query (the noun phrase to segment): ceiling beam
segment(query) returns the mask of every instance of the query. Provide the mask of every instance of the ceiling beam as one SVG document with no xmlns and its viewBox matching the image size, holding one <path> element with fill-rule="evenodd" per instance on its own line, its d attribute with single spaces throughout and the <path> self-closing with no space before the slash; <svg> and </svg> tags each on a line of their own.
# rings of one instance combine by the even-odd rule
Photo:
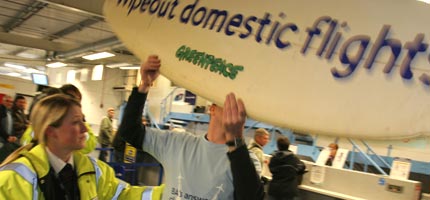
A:
<svg viewBox="0 0 430 200">
<path fill-rule="evenodd" d="M 117 56 L 105 59 L 90 61 L 85 60 L 85 62 L 79 62 L 79 60 L 65 60 L 61 61 L 69 65 L 66 67 L 75 67 L 79 68 L 86 67 L 90 67 L 95 65 L 104 64 L 108 64 L 126 62 L 131 64 L 136 65 L 140 64 L 140 60 L 133 56 L 127 55 L 117 55 Z M 48 61 L 45 59 L 41 59 L 25 58 L 17 56 L 11 55 L 0 55 L 0 63 L 5 62 L 9 62 L 33 67 L 36 66 L 44 66 L 48 63 L 53 61 Z"/>
<path fill-rule="evenodd" d="M 25 47 L 20 47 L 22 48 L 18 48 L 13 51 L 9 52 L 8 55 L 16 55 L 20 53 L 24 52 L 29 49 Z"/>
<path fill-rule="evenodd" d="M 2 32 L 0 32 L 0 43 L 4 43 L 14 45 L 39 49 L 51 51 L 69 51 L 73 49 L 78 48 L 79 46 L 68 44 L 50 41 L 46 39 L 40 39 L 29 37 L 14 34 Z"/>
<path fill-rule="evenodd" d="M 97 60 L 85 60 L 79 57 L 78 58 L 63 60 L 61 61 L 70 65 L 69 66 L 75 66 L 82 67 L 80 66 L 90 67 L 101 64 L 106 65 L 116 63 L 128 63 L 132 65 L 140 65 L 141 61 L 136 57 L 128 55 L 127 55 L 116 54 L 116 56 Z"/>
<path fill-rule="evenodd" d="M 81 30 L 86 27 L 88 27 L 101 21 L 103 21 L 103 18 L 102 18 L 95 16 L 84 20 L 76 24 L 74 24 L 49 36 L 50 38 L 48 39 L 53 40 L 63 37 L 76 31 Z"/>
<path fill-rule="evenodd" d="M 14 16 L 8 22 L 7 21 L 3 27 L 4 31 L 6 32 L 10 32 L 10 31 L 24 23 L 24 22 L 30 18 L 35 14 L 45 7 L 46 7 L 47 4 L 45 3 L 34 1 L 29 5 L 27 5 Z"/>
<path fill-rule="evenodd" d="M 55 51 L 57 52 L 55 56 L 54 57 L 62 59 L 68 59 L 81 56 L 81 54 L 106 48 L 111 48 L 118 45 L 122 45 L 121 41 L 119 41 L 117 37 L 113 37 L 104 39 L 93 43 L 89 43 L 78 48 L 74 49 L 70 51 Z"/>
<path fill-rule="evenodd" d="M 100 63 L 106 64 L 119 63 L 128 63 L 134 65 L 138 65 L 142 62 L 136 57 L 131 55 L 117 54 L 115 53 L 116 56 L 108 58 L 107 57 L 107 61 L 103 61 L 103 59 L 98 61 Z"/>
<path fill-rule="evenodd" d="M 11 55 L 0 55 L 0 62 L 11 62 L 13 63 L 26 65 L 33 66 L 45 66 L 47 61 L 45 60 L 47 59 L 35 59 L 25 58 L 17 56 Z"/>
<path fill-rule="evenodd" d="M 102 17 L 103 19 L 103 8 L 104 0 L 72 0 L 74 1 L 68 0 L 38 0 L 38 1 L 46 3 L 66 9 L 70 9 L 74 11 L 78 11 L 89 14 L 95 16 Z"/>
</svg>

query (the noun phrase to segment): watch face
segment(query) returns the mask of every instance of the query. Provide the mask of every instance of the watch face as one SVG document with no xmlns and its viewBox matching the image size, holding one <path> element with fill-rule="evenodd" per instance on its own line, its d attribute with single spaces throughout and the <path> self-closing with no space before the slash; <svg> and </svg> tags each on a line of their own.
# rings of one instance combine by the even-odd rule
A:
<svg viewBox="0 0 430 200">
<path fill-rule="evenodd" d="M 238 137 L 239 138 L 234 138 L 233 140 L 229 141 L 226 142 L 226 145 L 229 146 L 233 146 L 237 147 L 241 146 L 245 144 L 243 139 Z"/>
</svg>

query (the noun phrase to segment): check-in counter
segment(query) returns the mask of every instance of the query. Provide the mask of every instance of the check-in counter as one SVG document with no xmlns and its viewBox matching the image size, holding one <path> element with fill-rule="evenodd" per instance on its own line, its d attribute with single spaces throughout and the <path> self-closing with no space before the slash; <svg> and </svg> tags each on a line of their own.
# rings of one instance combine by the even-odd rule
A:
<svg viewBox="0 0 430 200">
<path fill-rule="evenodd" d="M 345 169 L 339 169 L 327 166 L 318 166 L 311 162 L 304 161 L 307 167 L 308 173 L 304 174 L 301 185 L 299 187 L 301 191 L 301 199 L 343 199 L 360 200 L 364 199 L 371 200 L 389 200 L 393 199 L 406 200 L 418 200 L 420 197 L 421 187 L 421 183 L 416 181 L 393 179 L 388 176 L 380 175 Z"/>
</svg>

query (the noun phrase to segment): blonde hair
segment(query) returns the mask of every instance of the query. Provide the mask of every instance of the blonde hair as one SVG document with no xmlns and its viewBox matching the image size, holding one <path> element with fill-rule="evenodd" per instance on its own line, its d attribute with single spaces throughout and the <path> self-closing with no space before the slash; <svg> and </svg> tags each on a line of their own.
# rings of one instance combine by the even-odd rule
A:
<svg viewBox="0 0 430 200">
<path fill-rule="evenodd" d="M 266 129 L 262 128 L 258 128 L 255 132 L 254 134 L 254 138 L 259 137 L 265 135 L 270 135 L 268 131 Z"/>
<path fill-rule="evenodd" d="M 50 96 L 46 97 L 41 100 L 36 104 L 30 117 L 34 133 L 34 137 L 32 141 L 28 144 L 21 147 L 8 156 L 3 162 L 0 167 L 5 165 L 17 159 L 20 155 L 21 151 L 29 150 L 37 144 L 45 144 L 47 139 L 45 136 L 46 129 L 50 126 L 57 127 L 61 126 L 65 117 L 72 106 L 81 106 L 78 100 L 67 95 L 63 94 L 57 94 Z"/>
</svg>

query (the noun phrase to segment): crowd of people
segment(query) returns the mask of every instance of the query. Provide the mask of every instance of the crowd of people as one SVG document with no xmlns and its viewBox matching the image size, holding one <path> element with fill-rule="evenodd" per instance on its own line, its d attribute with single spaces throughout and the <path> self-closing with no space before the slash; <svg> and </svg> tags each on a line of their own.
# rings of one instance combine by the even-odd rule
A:
<svg viewBox="0 0 430 200">
<path fill-rule="evenodd" d="M 142 114 L 147 96 L 152 84 L 160 74 L 161 62 L 157 56 L 149 56 L 147 61 L 142 64 L 140 72 L 141 83 L 133 89 L 126 106 L 117 133 L 113 128 L 114 108 L 108 108 L 100 124 L 98 140 L 85 119 L 81 106 L 82 95 L 76 86 L 68 84 L 58 88 L 51 88 L 35 98 L 29 110 L 29 117 L 25 113 L 27 104 L 25 96 L 17 95 L 14 100 L 8 95 L 4 96 L 0 110 L 0 186 L 0 199 L 8 199 L 13 195 L 19 194 L 21 199 L 135 199 L 144 197 L 155 199 L 263 199 L 265 195 L 275 199 L 290 199 L 297 195 L 297 177 L 305 172 L 304 164 L 288 150 L 289 142 L 285 137 L 277 139 L 278 151 L 273 152 L 271 160 L 263 160 L 263 147 L 269 142 L 270 134 L 266 129 L 256 129 L 253 142 L 247 147 L 243 133 L 246 116 L 245 103 L 233 93 L 227 94 L 223 105 L 212 104 L 209 109 L 210 119 L 206 134 L 201 136 L 191 133 L 172 130 L 161 130 L 147 126 L 142 120 Z M 165 171 L 164 184 L 157 186 L 131 186 L 118 179 L 114 170 L 109 166 L 109 162 L 123 162 L 126 142 L 136 148 L 138 152 L 149 154 L 161 163 Z M 264 189 L 265 180 L 261 180 L 261 169 L 264 164 L 269 165 L 273 178 L 269 185 L 269 193 L 265 194 Z M 97 141 L 102 149 L 97 160 L 87 154 L 95 150 Z M 114 160 L 108 159 L 106 150 L 113 147 L 115 154 Z"/>
<path fill-rule="evenodd" d="M 24 96 L 20 95 L 17 95 L 14 100 L 9 95 L 5 95 L 2 100 L 2 104 L 0 106 L 0 161 L 4 160 L 7 156 L 20 146 L 20 140 L 24 132 L 29 125 L 29 121 L 25 113 L 27 102 Z"/>
</svg>

